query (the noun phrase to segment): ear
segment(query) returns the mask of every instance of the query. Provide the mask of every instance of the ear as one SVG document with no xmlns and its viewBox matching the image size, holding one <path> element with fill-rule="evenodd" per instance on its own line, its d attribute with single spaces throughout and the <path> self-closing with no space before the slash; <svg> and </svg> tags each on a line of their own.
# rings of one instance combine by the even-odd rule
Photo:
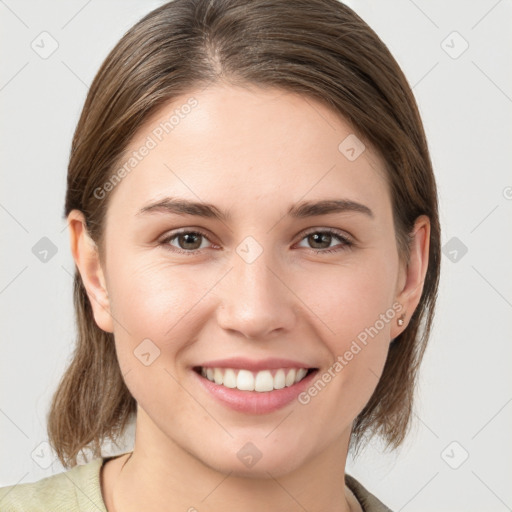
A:
<svg viewBox="0 0 512 512">
<path fill-rule="evenodd" d="M 391 339 L 395 338 L 405 330 L 421 298 L 429 259 L 430 231 L 430 220 L 425 214 L 417 218 L 411 234 L 410 251 L 409 261 L 403 265 L 400 271 L 397 284 L 396 301 L 402 305 L 402 309 L 398 312 L 397 319 L 403 315 L 404 324 L 400 326 L 394 321 L 391 331 Z"/>
<path fill-rule="evenodd" d="M 69 228 L 71 251 L 76 265 L 79 271 L 90 302 L 93 310 L 94 318 L 98 327 L 107 332 L 113 332 L 113 320 L 111 315 L 110 306 L 105 277 L 103 270 L 100 263 L 99 253 L 96 245 L 88 233 L 84 216 L 82 212 L 78 210 L 72 210 L 67 217 Z"/>
</svg>

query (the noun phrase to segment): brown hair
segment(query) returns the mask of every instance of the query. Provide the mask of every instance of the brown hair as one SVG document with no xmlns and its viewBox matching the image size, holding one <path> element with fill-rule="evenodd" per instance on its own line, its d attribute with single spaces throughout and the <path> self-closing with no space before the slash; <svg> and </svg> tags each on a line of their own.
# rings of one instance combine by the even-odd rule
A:
<svg viewBox="0 0 512 512">
<path fill-rule="evenodd" d="M 93 192 L 112 176 L 130 141 L 146 120 L 165 103 L 196 88 L 219 82 L 241 86 L 277 87 L 321 101 L 348 121 L 359 136 L 383 157 L 392 200 L 397 243 L 401 257 L 408 259 L 408 237 L 418 216 L 425 214 L 430 218 L 431 228 L 429 263 L 421 299 L 407 327 L 392 343 L 382 376 L 371 398 L 354 422 L 352 440 L 357 447 L 364 438 L 379 433 L 391 448 L 402 443 L 410 424 L 414 389 L 418 368 L 431 330 L 440 271 L 440 235 L 436 186 L 424 131 L 413 94 L 403 73 L 385 45 L 368 25 L 348 7 L 335 0 L 174 0 L 149 13 L 126 33 L 104 61 L 91 86 L 73 138 L 68 171 L 65 217 L 75 208 L 84 213 L 89 233 L 101 250 L 103 222 L 109 198 L 100 199 Z M 64 467 L 75 466 L 80 450 L 91 449 L 95 458 L 101 456 L 101 446 L 106 439 L 115 441 L 136 411 L 136 402 L 125 385 L 116 356 L 113 334 L 102 331 L 96 324 L 88 298 L 77 268 L 74 279 L 74 300 L 79 337 L 72 360 L 55 393 L 48 417 L 49 440 Z"/>
</svg>

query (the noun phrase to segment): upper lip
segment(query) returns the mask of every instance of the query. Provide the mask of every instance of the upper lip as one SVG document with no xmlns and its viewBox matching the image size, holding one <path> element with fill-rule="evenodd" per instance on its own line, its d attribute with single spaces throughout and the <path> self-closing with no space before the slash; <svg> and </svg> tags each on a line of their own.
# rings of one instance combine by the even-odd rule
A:
<svg viewBox="0 0 512 512">
<path fill-rule="evenodd" d="M 289 359 L 277 358 L 269 358 L 260 360 L 256 360 L 240 357 L 235 357 L 233 358 L 222 359 L 205 362 L 197 366 L 208 368 L 221 368 L 244 369 L 252 371 L 257 371 L 269 369 L 292 368 L 302 368 L 309 369 L 314 367 L 307 363 Z"/>
</svg>

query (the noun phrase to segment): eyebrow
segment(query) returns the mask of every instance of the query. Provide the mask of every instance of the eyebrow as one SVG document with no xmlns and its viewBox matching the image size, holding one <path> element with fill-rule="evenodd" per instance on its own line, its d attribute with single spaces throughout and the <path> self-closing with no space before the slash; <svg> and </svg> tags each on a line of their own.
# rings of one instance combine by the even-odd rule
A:
<svg viewBox="0 0 512 512">
<path fill-rule="evenodd" d="M 189 200 L 168 197 L 161 200 L 143 207 L 138 211 L 137 216 L 146 213 L 160 212 L 195 216 L 216 219 L 225 222 L 231 220 L 231 213 L 219 210 L 215 205 L 209 203 L 189 201 Z M 293 205 L 288 210 L 287 215 L 299 219 L 335 213 L 339 213 L 352 212 L 365 214 L 371 218 L 375 218 L 372 210 L 367 206 L 357 202 L 345 199 L 326 200 L 303 202 Z"/>
</svg>

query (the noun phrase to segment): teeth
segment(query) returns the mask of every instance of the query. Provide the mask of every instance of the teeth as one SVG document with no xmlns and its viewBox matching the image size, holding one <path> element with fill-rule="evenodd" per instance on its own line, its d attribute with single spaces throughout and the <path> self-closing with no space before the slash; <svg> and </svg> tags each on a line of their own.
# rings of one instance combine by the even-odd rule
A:
<svg viewBox="0 0 512 512">
<path fill-rule="evenodd" d="M 274 388 L 277 389 L 281 389 L 285 387 L 285 371 L 282 369 L 278 369 L 274 377 Z"/>
<path fill-rule="evenodd" d="M 219 368 L 215 368 L 214 371 L 214 380 L 216 384 L 223 384 L 223 373 Z"/>
<path fill-rule="evenodd" d="M 296 373 L 295 369 L 292 369 L 288 371 L 288 372 L 285 379 L 285 383 L 286 387 L 288 387 L 295 383 Z"/>
<path fill-rule="evenodd" d="M 245 370 L 240 370 L 238 373 L 236 384 L 237 383 L 236 387 L 240 390 L 250 391 L 254 390 L 255 381 L 252 372 Z"/>
<path fill-rule="evenodd" d="M 224 373 L 223 381 L 223 385 L 230 388 L 233 388 L 237 387 L 237 377 L 233 369 L 227 369 Z"/>
<path fill-rule="evenodd" d="M 264 370 L 257 372 L 253 372 L 245 369 L 237 370 L 229 368 L 201 368 L 201 375 L 211 381 L 219 385 L 223 385 L 229 388 L 236 388 L 243 391 L 249 391 L 266 392 L 290 386 L 302 380 L 307 375 L 307 369 L 303 368 L 291 369 Z"/>
<path fill-rule="evenodd" d="M 297 372 L 295 380 L 295 383 L 299 382 L 301 380 L 306 376 L 307 370 L 303 368 L 300 368 Z"/>
<path fill-rule="evenodd" d="M 254 388 L 259 392 L 270 391 L 274 390 L 274 381 L 270 371 L 259 371 L 256 376 Z"/>
</svg>

